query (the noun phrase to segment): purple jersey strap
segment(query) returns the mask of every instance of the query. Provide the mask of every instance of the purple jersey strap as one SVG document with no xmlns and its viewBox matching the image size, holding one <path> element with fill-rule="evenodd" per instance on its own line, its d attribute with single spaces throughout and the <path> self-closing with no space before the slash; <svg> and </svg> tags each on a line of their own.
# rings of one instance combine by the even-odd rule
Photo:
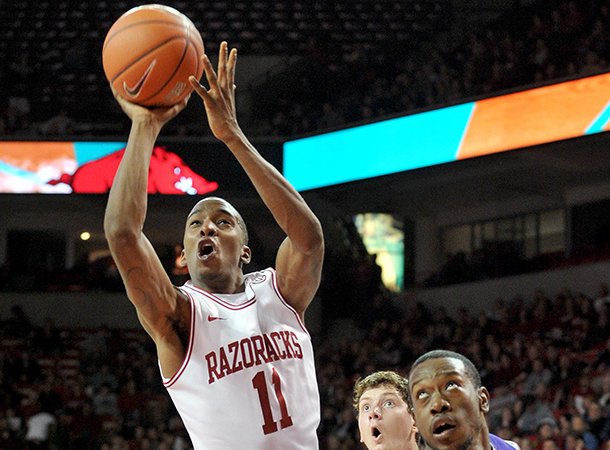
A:
<svg viewBox="0 0 610 450">
<path fill-rule="evenodd" d="M 490 442 L 492 446 L 493 449 L 498 450 L 515 450 L 515 447 L 511 445 L 506 441 L 499 437 L 495 435 L 490 433 L 489 436 Z"/>
</svg>

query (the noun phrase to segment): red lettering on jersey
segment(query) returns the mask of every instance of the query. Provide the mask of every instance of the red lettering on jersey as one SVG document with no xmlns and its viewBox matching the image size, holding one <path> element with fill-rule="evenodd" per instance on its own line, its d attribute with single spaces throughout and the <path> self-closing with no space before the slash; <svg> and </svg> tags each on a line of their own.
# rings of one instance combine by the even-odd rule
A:
<svg viewBox="0 0 610 450">
<path fill-rule="evenodd" d="M 265 353 L 265 346 L 263 338 L 259 335 L 256 335 L 251 338 L 253 347 L 254 347 L 255 365 L 261 365 L 261 358 L 265 363 L 269 363 L 271 360 Z"/>
<path fill-rule="evenodd" d="M 292 347 L 292 345 L 289 339 L 290 337 L 288 332 L 286 331 L 280 331 L 280 334 L 282 338 L 282 340 L 285 346 L 287 354 L 289 358 L 293 358 L 294 356 L 294 351 Z"/>
<path fill-rule="evenodd" d="M 286 351 L 280 351 L 280 348 L 277 342 L 277 339 L 281 340 L 281 336 L 280 333 L 282 332 L 275 332 L 275 331 L 270 334 L 270 337 L 275 346 L 277 350 L 277 353 L 280 359 L 286 359 L 287 356 Z"/>
<path fill-rule="evenodd" d="M 215 352 L 211 352 L 204 356 L 207 363 L 209 376 L 208 383 L 211 384 L 215 381 L 215 376 L 216 379 L 221 377 L 220 373 L 217 370 L 217 360 Z"/>
<path fill-rule="evenodd" d="M 242 360 L 244 368 L 248 368 L 254 366 L 254 356 L 251 343 L 250 338 L 245 338 L 240 341 L 240 345 Z M 246 362 L 247 357 L 250 359 Z"/>
<path fill-rule="evenodd" d="M 258 366 L 265 363 L 292 358 L 303 359 L 303 350 L 297 335 L 292 331 L 279 330 L 268 334 L 256 335 L 232 342 L 219 348 L 217 352 L 211 352 L 204 356 L 208 367 L 208 383 L 210 384 L 226 376 L 254 366 Z"/>
<path fill-rule="evenodd" d="M 229 353 L 233 353 L 233 361 L 231 369 L 231 373 L 233 373 L 239 371 L 243 369 L 242 362 L 238 361 L 239 353 L 238 341 L 235 341 L 230 343 L 227 347 L 228 347 Z"/>
<path fill-rule="evenodd" d="M 302 348 L 298 341 L 298 338 L 294 332 L 290 332 L 290 335 L 292 343 L 295 346 L 296 350 L 295 357 L 299 359 L 302 359 L 303 355 Z"/>
<path fill-rule="evenodd" d="M 221 375 L 217 378 L 219 379 L 223 377 L 232 373 L 230 364 L 229 363 L 224 347 L 219 348 L 220 369 Z"/>
<path fill-rule="evenodd" d="M 277 361 L 280 359 L 276 350 L 270 338 L 267 334 L 264 334 L 263 337 L 267 355 L 268 355 L 268 360 L 265 360 L 266 362 Z"/>
</svg>

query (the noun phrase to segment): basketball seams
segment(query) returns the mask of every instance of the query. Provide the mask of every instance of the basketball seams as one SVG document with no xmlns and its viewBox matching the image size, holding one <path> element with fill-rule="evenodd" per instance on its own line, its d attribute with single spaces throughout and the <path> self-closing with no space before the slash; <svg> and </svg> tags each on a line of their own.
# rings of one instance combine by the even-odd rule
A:
<svg viewBox="0 0 610 450">
<path fill-rule="evenodd" d="M 171 21 L 156 19 L 158 20 L 149 20 L 138 22 L 123 26 L 123 27 L 115 31 L 110 30 L 109 34 L 106 38 L 103 46 L 102 51 L 105 51 L 107 46 L 109 45 L 113 38 L 117 36 L 117 35 L 134 27 L 149 25 L 164 25 L 174 27 L 180 29 L 182 32 L 186 28 L 184 23 L 178 23 Z M 188 32 L 186 34 L 188 37 Z M 184 37 L 183 35 L 179 37 Z"/>
<path fill-rule="evenodd" d="M 185 39 L 185 45 L 180 59 L 171 75 L 167 78 L 166 82 L 161 85 L 157 91 L 147 97 L 142 99 L 141 101 L 144 102 L 157 95 L 166 88 L 166 87 L 172 80 L 176 74 L 180 69 L 185 60 L 185 57 L 189 48 L 190 40 L 187 36 Z"/>
<path fill-rule="evenodd" d="M 119 77 L 124 73 L 130 68 L 152 53 L 156 51 L 169 43 L 178 40 L 186 40 L 185 36 L 174 36 L 162 42 L 156 46 L 149 49 L 144 53 L 140 54 L 139 57 L 129 62 L 111 78 L 111 83 L 114 83 L 118 77 Z M 184 58 L 184 49 L 183 53 L 178 65 L 182 64 L 182 58 Z M 172 76 L 176 73 L 174 72 Z"/>
</svg>

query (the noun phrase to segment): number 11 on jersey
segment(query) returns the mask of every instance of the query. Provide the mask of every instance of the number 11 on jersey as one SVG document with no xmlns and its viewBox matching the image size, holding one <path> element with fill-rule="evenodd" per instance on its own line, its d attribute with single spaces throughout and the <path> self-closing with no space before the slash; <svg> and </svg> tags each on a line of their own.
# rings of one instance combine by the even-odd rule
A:
<svg viewBox="0 0 610 450">
<path fill-rule="evenodd" d="M 262 428 L 265 435 L 278 431 L 278 422 L 274 421 L 270 403 L 270 397 L 266 377 L 264 371 L 260 371 L 252 378 L 252 385 L 257 391 L 262 411 L 264 421 Z M 278 373 L 274 367 L 272 370 L 271 383 L 274 389 L 275 399 L 279 403 L 281 415 L 279 422 L 280 428 L 284 429 L 293 425 L 292 419 L 288 412 L 285 399 L 281 389 L 281 379 Z"/>
</svg>

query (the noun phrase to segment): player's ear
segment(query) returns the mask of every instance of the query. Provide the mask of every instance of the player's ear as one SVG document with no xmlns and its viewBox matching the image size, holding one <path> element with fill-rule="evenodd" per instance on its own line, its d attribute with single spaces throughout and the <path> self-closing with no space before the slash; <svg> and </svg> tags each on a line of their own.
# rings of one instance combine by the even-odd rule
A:
<svg viewBox="0 0 610 450">
<path fill-rule="evenodd" d="M 490 395 L 487 389 L 483 386 L 478 389 L 478 392 L 479 404 L 480 410 L 484 413 L 488 413 L 490 408 Z"/>
<path fill-rule="evenodd" d="M 176 261 L 176 265 L 181 268 L 183 268 L 187 266 L 187 262 L 184 249 L 182 249 L 179 256 Z"/>
<path fill-rule="evenodd" d="M 246 264 L 250 263 L 251 259 L 251 250 L 247 245 L 243 245 L 242 248 L 242 253 L 240 257 L 242 264 Z"/>
</svg>

